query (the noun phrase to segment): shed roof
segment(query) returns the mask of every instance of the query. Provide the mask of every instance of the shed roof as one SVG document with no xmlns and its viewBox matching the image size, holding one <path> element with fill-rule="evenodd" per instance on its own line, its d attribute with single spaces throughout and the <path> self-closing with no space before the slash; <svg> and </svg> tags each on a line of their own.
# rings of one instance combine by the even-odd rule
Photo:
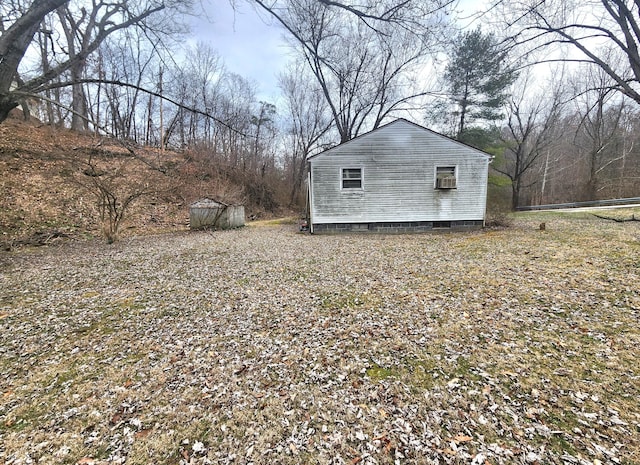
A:
<svg viewBox="0 0 640 465">
<path fill-rule="evenodd" d="M 229 205 L 223 202 L 221 202 L 208 198 L 203 198 L 191 204 L 190 207 L 195 208 L 211 208 L 228 207 Z"/>
<path fill-rule="evenodd" d="M 400 118 L 393 121 L 354 138 L 350 140 L 316 154 L 310 155 L 306 158 L 309 160 L 331 152 L 339 147 L 341 148 L 351 143 L 351 142 L 363 139 L 372 134 L 381 131 L 388 130 L 394 126 L 403 124 L 404 125 L 409 125 L 432 134 L 440 138 L 445 139 L 451 143 L 460 145 L 465 147 L 481 156 L 482 156 L 492 160 L 493 156 L 483 151 L 462 142 L 456 140 L 420 125 L 407 120 L 403 118 Z"/>
</svg>

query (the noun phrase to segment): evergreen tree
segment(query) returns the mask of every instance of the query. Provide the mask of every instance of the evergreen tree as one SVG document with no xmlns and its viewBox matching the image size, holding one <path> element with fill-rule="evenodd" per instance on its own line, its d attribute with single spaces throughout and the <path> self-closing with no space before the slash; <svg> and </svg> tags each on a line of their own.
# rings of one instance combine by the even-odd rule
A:
<svg viewBox="0 0 640 465">
<path fill-rule="evenodd" d="M 490 33 L 485 34 L 479 29 L 460 34 L 453 48 L 449 62 L 445 71 L 445 80 L 453 107 L 453 115 L 455 119 L 455 138 L 466 143 L 467 135 L 472 139 L 476 139 L 478 127 L 472 129 L 471 124 L 482 121 L 489 122 L 497 121 L 503 117 L 501 109 L 509 95 L 507 90 L 517 76 L 515 71 L 507 65 L 507 52 L 501 49 L 494 35 Z"/>
</svg>

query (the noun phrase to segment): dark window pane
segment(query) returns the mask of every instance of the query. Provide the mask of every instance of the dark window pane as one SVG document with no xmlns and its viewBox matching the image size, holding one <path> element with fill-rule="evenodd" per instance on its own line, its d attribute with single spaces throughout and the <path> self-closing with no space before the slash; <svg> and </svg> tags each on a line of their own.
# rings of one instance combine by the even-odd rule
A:
<svg viewBox="0 0 640 465">
<path fill-rule="evenodd" d="M 344 179 L 343 182 L 343 188 L 361 188 L 362 184 L 360 179 Z"/>
</svg>

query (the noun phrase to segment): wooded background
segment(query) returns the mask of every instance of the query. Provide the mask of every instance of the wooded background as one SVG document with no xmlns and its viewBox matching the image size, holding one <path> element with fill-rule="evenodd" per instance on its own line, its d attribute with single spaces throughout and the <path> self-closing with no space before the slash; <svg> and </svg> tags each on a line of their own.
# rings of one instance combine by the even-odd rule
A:
<svg viewBox="0 0 640 465">
<path fill-rule="evenodd" d="M 211 179 L 212 185 L 237 186 L 231 197 L 267 212 L 284 207 L 300 210 L 304 207 L 305 157 L 369 131 L 397 117 L 405 117 L 495 155 L 490 178 L 490 208 L 514 209 L 518 206 L 636 196 L 640 195 L 639 116 L 640 43 L 639 2 L 630 0 L 550 1 L 534 4 L 512 0 L 492 0 L 470 19 L 456 2 L 444 0 L 395 0 L 358 2 L 322 0 L 247 0 L 247 4 L 269 15 L 287 37 L 292 60 L 279 76 L 280 96 L 275 102 L 260 101 L 255 83 L 226 69 L 221 56 L 210 44 L 187 45 L 189 15 L 198 14 L 199 5 L 186 0 L 127 2 L 44 0 L 11 0 L 0 3 L 0 123 L 16 108 L 46 124 L 123 140 L 131 147 L 152 147 L 185 153 L 199 162 L 201 169 L 192 176 Z"/>
</svg>

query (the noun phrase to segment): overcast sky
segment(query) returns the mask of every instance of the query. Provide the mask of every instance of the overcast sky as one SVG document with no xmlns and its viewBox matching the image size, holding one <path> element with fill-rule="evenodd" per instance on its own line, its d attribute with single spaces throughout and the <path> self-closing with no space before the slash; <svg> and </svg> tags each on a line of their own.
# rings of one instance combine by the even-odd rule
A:
<svg viewBox="0 0 640 465">
<path fill-rule="evenodd" d="M 276 102 L 279 92 L 277 85 L 277 74 L 284 71 L 289 58 L 289 51 L 283 36 L 283 30 L 272 22 L 266 13 L 258 12 L 245 2 L 238 2 L 235 11 L 228 0 L 215 0 L 207 2 L 207 14 L 194 19 L 192 23 L 193 31 L 193 42 L 202 41 L 208 42 L 222 57 L 228 71 L 234 72 L 256 83 L 259 100 Z M 468 13 L 475 12 L 485 4 L 487 0 L 460 0 L 459 10 L 463 9 Z"/>
<path fill-rule="evenodd" d="M 274 25 L 265 24 L 269 18 L 264 14 L 260 15 L 248 5 L 243 3 L 233 9 L 228 0 L 217 0 L 208 7 L 208 17 L 202 16 L 192 22 L 194 41 L 206 41 L 221 55 L 228 71 L 238 74 L 256 83 L 259 99 L 274 102 L 278 96 L 277 77 L 279 72 L 284 71 L 288 58 L 288 50 L 281 29 Z"/>
</svg>

